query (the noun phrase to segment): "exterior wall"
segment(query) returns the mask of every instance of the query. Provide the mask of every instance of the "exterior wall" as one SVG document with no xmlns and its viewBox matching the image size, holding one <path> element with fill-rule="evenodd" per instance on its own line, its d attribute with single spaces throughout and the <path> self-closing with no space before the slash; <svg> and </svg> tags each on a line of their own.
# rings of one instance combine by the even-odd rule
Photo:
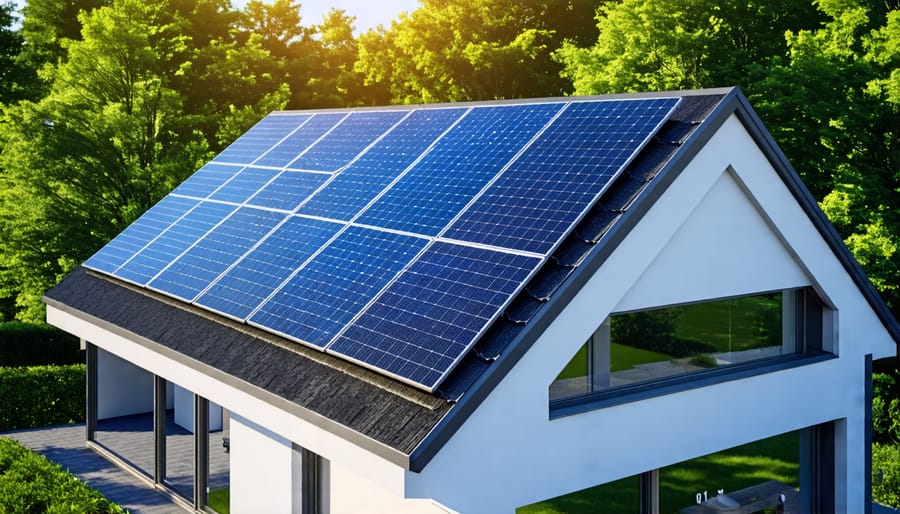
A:
<svg viewBox="0 0 900 514">
<path fill-rule="evenodd" d="M 855 285 L 735 116 L 723 125 L 592 278 L 421 473 L 407 473 L 407 496 L 432 498 L 462 513 L 511 513 L 517 507 L 797 429 L 836 420 L 836 511 L 862 512 L 864 504 L 865 353 L 877 358 L 894 354 L 897 348 Z M 548 385 L 595 329 L 612 312 L 797 286 L 810 283 L 836 312 L 834 345 L 841 358 L 556 419 L 549 420 Z M 744 234 L 762 247 L 741 246 Z M 642 277 L 656 277 L 663 285 L 644 283 Z M 707 253 L 711 258 L 688 251 L 693 247 Z M 779 257 L 768 261 L 768 251 Z"/>
<path fill-rule="evenodd" d="M 370 480 L 342 467 L 331 465 L 330 470 L 330 514 L 444 514 L 454 512 L 426 499 L 404 499 L 378 486 Z"/>
<path fill-rule="evenodd" d="M 172 384 L 167 390 L 174 390 L 174 419 L 175 423 L 192 433 L 194 430 L 194 416 L 193 407 L 194 396 L 192 392 L 176 384 Z M 210 400 L 209 405 L 209 431 L 218 431 L 222 430 L 223 424 L 222 408 Z"/>
<path fill-rule="evenodd" d="M 153 376 L 141 368 L 106 351 L 99 350 L 97 359 L 98 377 L 98 419 L 103 419 L 134 414 L 150 412 L 153 410 Z"/>
<path fill-rule="evenodd" d="M 247 513 L 291 513 L 294 484 L 294 452 L 290 441 L 239 416 L 232 416 L 230 423 L 230 479 L 231 483 L 230 502 L 230 511 L 236 514 Z"/>
</svg>

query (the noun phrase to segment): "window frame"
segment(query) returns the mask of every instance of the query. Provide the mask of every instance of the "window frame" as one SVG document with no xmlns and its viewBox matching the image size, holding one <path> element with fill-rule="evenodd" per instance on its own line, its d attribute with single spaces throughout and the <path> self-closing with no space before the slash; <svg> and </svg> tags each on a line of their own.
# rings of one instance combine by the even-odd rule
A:
<svg viewBox="0 0 900 514">
<path fill-rule="evenodd" d="M 609 407 L 737 380 L 813 364 L 837 358 L 837 353 L 828 351 L 830 338 L 826 321 L 832 318 L 828 308 L 811 287 L 795 288 L 795 339 L 796 349 L 793 353 L 669 376 L 651 380 L 596 390 L 565 397 L 549 400 L 549 416 L 551 420 Z M 588 372 L 593 372 L 589 357 Z M 590 374 L 587 378 L 589 383 L 593 380 Z"/>
</svg>

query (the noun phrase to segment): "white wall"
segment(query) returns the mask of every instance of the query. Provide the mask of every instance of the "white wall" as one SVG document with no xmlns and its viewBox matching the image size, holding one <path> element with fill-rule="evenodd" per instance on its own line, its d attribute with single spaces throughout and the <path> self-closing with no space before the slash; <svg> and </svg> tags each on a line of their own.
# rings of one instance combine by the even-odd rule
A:
<svg viewBox="0 0 900 514">
<path fill-rule="evenodd" d="M 153 375 L 144 370 L 102 349 L 98 349 L 97 363 L 98 395 L 98 419 L 105 419 L 113 417 L 149 412 L 153 412 Z"/>
<path fill-rule="evenodd" d="M 841 265 L 734 116 L 718 132 L 527 353 L 420 474 L 407 473 L 407 497 L 432 498 L 463 513 L 511 513 L 517 507 L 764 438 L 838 419 L 837 466 L 837 511 L 861 511 L 864 499 L 864 355 L 872 352 L 876 358 L 893 354 L 897 347 Z M 597 326 L 612 312 L 797 286 L 811 283 L 835 310 L 839 358 L 815 364 L 553 420 L 549 419 L 548 386 Z M 705 253 L 691 259 L 691 246 Z"/>
<path fill-rule="evenodd" d="M 290 441 L 242 417 L 232 414 L 230 422 L 230 511 L 235 514 L 249 513 L 260 514 L 291 513 L 294 472 L 292 446 Z"/>
<path fill-rule="evenodd" d="M 176 384 L 170 384 L 166 391 L 170 390 L 174 391 L 174 422 L 178 425 L 192 433 L 194 432 L 194 396 L 192 392 Z M 211 401 L 210 400 L 208 409 L 209 431 L 218 431 L 222 430 L 222 423 L 223 419 L 221 406 Z"/>
<path fill-rule="evenodd" d="M 331 487 L 330 504 L 330 514 L 444 514 L 454 512 L 426 499 L 405 499 L 384 489 L 368 479 L 340 466 L 330 465 L 330 483 Z"/>
</svg>

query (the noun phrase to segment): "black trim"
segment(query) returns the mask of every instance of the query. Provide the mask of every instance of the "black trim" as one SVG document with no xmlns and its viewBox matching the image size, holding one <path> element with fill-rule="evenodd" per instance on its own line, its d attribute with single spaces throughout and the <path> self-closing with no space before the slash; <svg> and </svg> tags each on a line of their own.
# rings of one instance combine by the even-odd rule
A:
<svg viewBox="0 0 900 514">
<path fill-rule="evenodd" d="M 816 352 L 804 355 L 790 355 L 705 370 L 683 375 L 678 375 L 662 379 L 609 389 L 556 400 L 550 402 L 550 419 L 556 419 L 600 409 L 682 392 L 694 389 L 786 370 L 819 363 L 837 358 L 834 354 Z"/>
<path fill-rule="evenodd" d="M 865 510 L 864 514 L 872 514 L 872 449 L 873 427 L 873 414 L 872 405 L 874 393 L 873 388 L 872 374 L 873 370 L 873 355 L 868 353 L 865 357 L 865 385 L 864 396 L 865 410 L 864 423 L 865 427 L 864 440 L 864 490 Z"/>
<path fill-rule="evenodd" d="M 85 425 L 86 431 L 86 441 L 95 441 L 98 421 L 98 350 L 97 346 L 87 341 L 85 347 L 86 369 L 86 396 L 85 413 L 86 421 Z"/>
<path fill-rule="evenodd" d="M 167 384 L 166 379 L 157 375 L 153 375 L 153 428 L 154 450 L 154 467 L 153 474 L 155 483 L 160 485 L 164 483 L 167 471 L 166 466 L 167 459 L 166 448 Z"/>
<path fill-rule="evenodd" d="M 194 507 L 202 510 L 208 503 L 209 453 L 209 401 L 201 395 L 194 393 L 194 464 Z"/>
<path fill-rule="evenodd" d="M 659 514 L 659 470 L 655 469 L 650 471 L 644 472 L 639 475 L 639 514 Z"/>
<path fill-rule="evenodd" d="M 321 457 L 315 453 L 304 448 L 300 448 L 302 461 L 301 506 L 301 514 L 321 514 L 321 500 L 320 496 L 321 490 L 321 478 L 320 474 L 321 466 Z"/>
</svg>

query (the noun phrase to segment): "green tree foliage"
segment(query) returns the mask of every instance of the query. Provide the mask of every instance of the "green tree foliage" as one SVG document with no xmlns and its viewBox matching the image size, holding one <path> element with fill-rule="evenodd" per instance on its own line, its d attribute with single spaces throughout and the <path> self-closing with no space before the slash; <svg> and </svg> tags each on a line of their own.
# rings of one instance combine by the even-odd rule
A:
<svg viewBox="0 0 900 514">
<path fill-rule="evenodd" d="M 35 95 L 38 87 L 38 79 L 36 70 L 25 65 L 19 60 L 19 56 L 25 47 L 25 40 L 20 31 L 14 30 L 17 17 L 15 13 L 15 4 L 11 2 L 0 3 L 0 105 L 12 103 Z"/>
<path fill-rule="evenodd" d="M 0 133 L 3 148 L 0 163 L 4 173 L 0 178 L 0 297 L 16 293 L 20 319 L 39 322 L 43 317 L 40 294 L 126 226 L 197 167 L 208 156 L 204 139 L 185 126 L 181 110 L 181 96 L 167 85 L 168 61 L 184 47 L 184 38 L 173 24 L 160 24 L 161 3 L 138 0 L 118 0 L 111 6 L 82 12 L 83 40 L 67 42 L 68 59 L 57 68 L 50 94 L 38 102 L 22 102 L 4 110 Z"/>
<path fill-rule="evenodd" d="M 567 38 L 582 41 L 596 35 L 589 22 L 591 13 L 600 2 L 584 0 L 477 0 L 422 0 L 422 7 L 399 18 L 389 29 L 381 27 L 360 36 L 357 69 L 365 75 L 367 84 L 380 84 L 389 90 L 392 101 L 402 103 L 533 97 L 563 94 L 569 89 L 568 82 L 559 76 L 560 66 L 550 56 Z"/>
<path fill-rule="evenodd" d="M 598 10 L 599 37 L 593 45 L 584 48 L 570 42 L 554 55 L 564 66 L 563 74 L 572 80 L 577 94 L 585 94 L 740 85 L 804 181 L 843 235 L 846 242 L 895 313 L 900 315 L 900 162 L 900 13 L 897 0 L 822 0 L 815 2 L 714 2 L 710 0 L 625 0 Z"/>
<path fill-rule="evenodd" d="M 0 391 L 4 399 L 3 408 L 0 412 L 0 432 L 12 430 L 57 425 L 84 421 L 85 398 L 84 394 L 86 371 L 84 363 L 60 366 L 0 367 Z"/>
</svg>

